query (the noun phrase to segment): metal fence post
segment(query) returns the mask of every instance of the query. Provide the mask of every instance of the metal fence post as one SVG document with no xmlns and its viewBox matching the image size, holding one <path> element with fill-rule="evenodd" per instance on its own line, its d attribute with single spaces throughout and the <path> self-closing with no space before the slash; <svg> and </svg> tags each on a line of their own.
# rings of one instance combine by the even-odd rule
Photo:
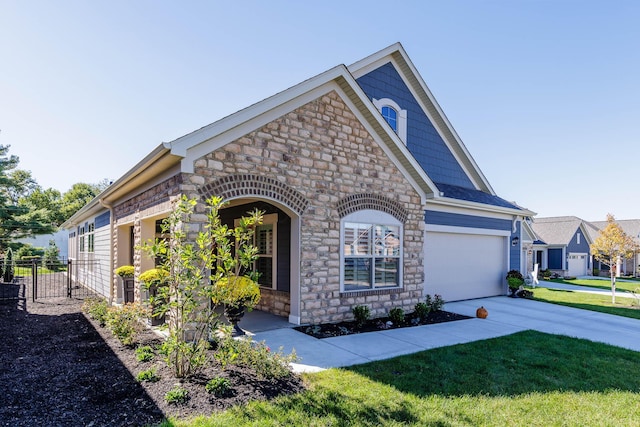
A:
<svg viewBox="0 0 640 427">
<path fill-rule="evenodd" d="M 72 281 L 71 277 L 72 269 L 72 260 L 68 258 L 67 265 L 67 297 L 70 298 L 72 297 Z"/>
<path fill-rule="evenodd" d="M 37 298 L 37 261 L 34 259 L 32 259 L 31 271 L 32 277 L 32 303 L 33 301 L 34 303 Z"/>
</svg>

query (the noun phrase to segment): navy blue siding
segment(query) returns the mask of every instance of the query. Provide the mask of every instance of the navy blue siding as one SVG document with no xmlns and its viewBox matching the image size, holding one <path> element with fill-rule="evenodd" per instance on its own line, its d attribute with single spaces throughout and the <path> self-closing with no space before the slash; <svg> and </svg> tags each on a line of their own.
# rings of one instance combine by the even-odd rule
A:
<svg viewBox="0 0 640 427">
<path fill-rule="evenodd" d="M 516 270 L 520 271 L 521 265 L 521 261 L 522 253 L 521 249 L 522 237 L 521 229 L 522 231 L 521 222 L 517 221 L 516 232 L 511 234 L 509 242 L 510 248 L 510 270 Z M 511 244 L 511 240 L 516 237 L 519 239 L 519 244 L 515 245 L 515 246 Z"/>
<path fill-rule="evenodd" d="M 552 270 L 564 270 L 562 255 L 562 248 L 554 248 L 552 249 L 548 249 L 548 268 Z"/>
<path fill-rule="evenodd" d="M 95 229 L 97 229 L 106 226 L 110 224 L 110 212 L 107 211 L 100 215 L 96 217 L 95 222 Z"/>
<path fill-rule="evenodd" d="M 390 98 L 396 102 L 402 109 L 407 110 L 407 147 L 431 179 L 436 182 L 469 188 L 474 188 L 472 183 L 438 133 L 436 129 L 413 96 L 392 64 L 388 63 L 356 80 L 367 96 L 372 99 Z"/>
<path fill-rule="evenodd" d="M 585 238 L 584 234 L 579 228 L 574 234 L 567 247 L 568 252 L 579 253 L 585 253 L 590 254 L 590 248 Z M 577 234 L 580 233 L 580 244 L 577 243 Z"/>
<path fill-rule="evenodd" d="M 511 230 L 512 224 L 511 220 L 491 218 L 476 216 L 443 212 L 427 210 L 425 210 L 425 223 L 427 224 L 462 227 L 477 228 L 495 230 L 506 231 Z"/>
</svg>

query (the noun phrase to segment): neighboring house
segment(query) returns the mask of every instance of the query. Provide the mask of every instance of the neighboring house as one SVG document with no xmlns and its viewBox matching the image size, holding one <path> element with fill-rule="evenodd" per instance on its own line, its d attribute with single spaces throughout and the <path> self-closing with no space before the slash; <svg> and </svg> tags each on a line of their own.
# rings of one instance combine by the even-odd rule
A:
<svg viewBox="0 0 640 427">
<path fill-rule="evenodd" d="M 621 260 L 617 270 L 617 275 L 624 275 L 629 274 L 635 276 L 640 275 L 640 250 L 631 258 L 625 260 Z M 633 219 L 631 220 L 616 220 L 615 222 L 620 225 L 625 234 L 634 239 L 637 244 L 640 245 L 640 219 Z M 607 226 L 608 222 L 606 221 L 593 221 L 589 223 L 593 226 L 590 231 L 592 241 L 597 238 L 601 230 Z M 606 271 L 608 276 L 609 266 L 594 260 L 594 267 L 599 269 L 601 271 Z"/>
<path fill-rule="evenodd" d="M 538 263 L 540 270 L 548 269 L 563 276 L 580 276 L 591 275 L 593 266 L 590 251 L 590 246 L 592 242 L 591 225 L 587 222 L 575 216 L 565 216 L 561 217 L 534 218 L 531 225 L 537 239 L 532 246 L 532 259 L 534 263 Z"/>
<path fill-rule="evenodd" d="M 59 256 L 65 260 L 68 256 L 68 233 L 64 230 L 60 230 L 52 234 L 38 235 L 32 237 L 22 238 L 17 240 L 18 242 L 32 245 L 33 247 L 47 249 L 52 241 L 55 243 L 59 250 Z"/>
<path fill-rule="evenodd" d="M 102 281 L 101 291 L 114 302 L 122 302 L 122 290 L 112 271 L 120 265 L 134 264 L 136 273 L 136 299 L 141 298 L 137 275 L 154 266 L 154 261 L 143 255 L 137 246 L 159 234 L 159 225 L 172 209 L 172 202 L 182 194 L 202 200 L 216 194 L 231 202 L 221 213 L 222 220 L 231 226 L 237 218 L 256 207 L 266 212 L 264 224 L 256 230 L 256 244 L 262 250 L 256 268 L 261 274 L 261 309 L 287 318 L 294 324 L 330 322 L 350 318 L 354 305 L 369 305 L 374 316 L 384 316 L 392 306 L 409 311 L 428 294 L 440 294 L 447 301 L 506 294 L 506 271 L 528 267 L 523 244 L 534 242 L 527 221 L 534 213 L 498 197 L 456 133 L 400 44 L 395 44 L 348 67 L 340 65 L 225 118 L 158 147 L 64 224 L 69 233 L 69 256 L 94 260 L 90 277 Z M 195 214 L 189 227 L 195 232 L 204 224 L 205 216 Z M 110 273 L 99 279 L 99 271 Z"/>
</svg>

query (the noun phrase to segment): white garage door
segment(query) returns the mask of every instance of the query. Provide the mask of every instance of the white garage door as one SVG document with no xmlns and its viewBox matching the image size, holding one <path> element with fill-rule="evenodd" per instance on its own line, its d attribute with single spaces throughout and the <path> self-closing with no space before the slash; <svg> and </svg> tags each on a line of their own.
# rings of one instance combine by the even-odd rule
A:
<svg viewBox="0 0 640 427">
<path fill-rule="evenodd" d="M 568 259 L 568 276 L 583 276 L 587 274 L 587 254 L 569 254 Z"/>
<path fill-rule="evenodd" d="M 434 232 L 427 232 L 425 246 L 425 294 L 440 294 L 445 301 L 452 301 L 490 296 L 501 295 L 506 293 L 507 249 L 506 250 L 507 238 L 503 236 L 495 236 Z"/>
</svg>

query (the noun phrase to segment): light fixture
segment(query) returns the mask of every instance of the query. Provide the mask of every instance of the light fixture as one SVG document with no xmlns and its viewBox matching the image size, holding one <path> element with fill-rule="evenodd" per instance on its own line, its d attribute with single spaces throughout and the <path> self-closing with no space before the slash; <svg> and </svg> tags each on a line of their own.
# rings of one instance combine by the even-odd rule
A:
<svg viewBox="0 0 640 427">
<path fill-rule="evenodd" d="M 517 246 L 519 243 L 519 237 L 515 236 L 517 237 L 512 238 L 511 242 L 512 246 Z"/>
</svg>

